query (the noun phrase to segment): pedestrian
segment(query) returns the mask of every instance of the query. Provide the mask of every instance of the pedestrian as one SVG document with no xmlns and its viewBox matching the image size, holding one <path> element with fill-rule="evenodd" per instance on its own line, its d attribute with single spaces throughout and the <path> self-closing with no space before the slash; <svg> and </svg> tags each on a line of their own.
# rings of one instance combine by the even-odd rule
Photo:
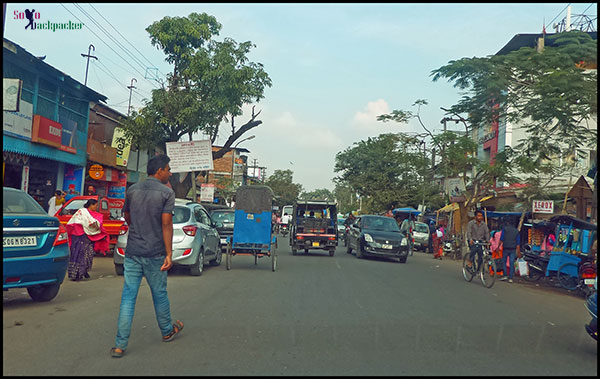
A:
<svg viewBox="0 0 600 379">
<path fill-rule="evenodd" d="M 440 223 L 435 233 L 433 243 L 434 247 L 433 252 L 434 250 L 434 254 L 433 258 L 442 260 L 443 252 L 443 240 L 445 235 L 445 231 L 444 224 Z"/>
<path fill-rule="evenodd" d="M 107 251 L 109 247 L 108 236 L 102 225 L 103 219 L 103 215 L 97 212 L 98 201 L 94 199 L 90 199 L 85 203 L 84 207 L 79 209 L 69 220 L 66 226 L 68 236 L 70 252 L 68 270 L 68 278 L 73 281 L 78 281 L 84 278 L 90 278 L 89 273 L 92 267 L 93 258 L 96 251 Z"/>
<path fill-rule="evenodd" d="M 51 197 L 48 201 L 48 215 L 53 216 L 57 213 L 61 206 L 58 204 L 62 204 L 63 198 L 64 200 L 63 193 L 61 190 L 56 190 L 54 196 Z"/>
<path fill-rule="evenodd" d="M 483 212 L 480 208 L 475 211 L 475 219 L 470 221 L 467 225 L 467 238 L 470 248 L 470 252 L 468 265 L 471 266 L 476 253 L 478 257 L 477 262 L 479 267 L 481 267 L 483 256 L 482 248 L 479 244 L 475 244 L 476 241 L 489 243 L 490 239 L 490 233 L 487 224 L 483 222 L 484 216 Z"/>
<path fill-rule="evenodd" d="M 92 196 L 96 195 L 96 191 L 94 186 L 92 185 L 88 185 L 87 188 L 86 193 L 87 191 L 86 195 L 91 196 Z"/>
<path fill-rule="evenodd" d="M 115 345 L 111 350 L 111 356 L 117 358 L 122 357 L 127 349 L 135 308 L 136 300 L 142 278 L 145 277 L 151 291 L 157 322 L 162 335 L 162 342 L 170 342 L 185 326 L 180 320 L 172 321 L 167 288 L 167 272 L 172 266 L 172 254 L 173 224 L 172 213 L 174 209 L 175 197 L 174 191 L 166 185 L 171 175 L 169 163 L 170 158 L 163 154 L 152 157 L 148 162 L 147 167 L 148 178 L 144 181 L 134 184 L 127 191 L 123 209 L 125 220 L 130 227 L 124 261 L 124 279 Z"/>
<path fill-rule="evenodd" d="M 508 218 L 501 232 L 500 241 L 500 246 L 503 250 L 503 257 L 507 257 L 503 261 L 502 266 L 504 268 L 508 259 L 508 278 L 506 274 L 499 280 L 508 280 L 509 284 L 513 282 L 514 271 L 514 264 L 516 257 L 517 251 L 520 247 L 520 233 L 514 225 L 514 220 Z"/>
<path fill-rule="evenodd" d="M 428 248 L 430 253 L 434 253 L 433 246 L 433 241 L 435 233 L 436 233 L 435 222 L 432 218 L 429 222 L 429 229 L 428 244 Z"/>
</svg>

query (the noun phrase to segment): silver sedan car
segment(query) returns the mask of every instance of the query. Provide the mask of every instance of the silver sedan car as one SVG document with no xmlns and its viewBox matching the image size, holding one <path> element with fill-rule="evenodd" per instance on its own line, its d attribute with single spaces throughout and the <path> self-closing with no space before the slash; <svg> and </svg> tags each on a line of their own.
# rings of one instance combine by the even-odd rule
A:
<svg viewBox="0 0 600 379">
<path fill-rule="evenodd" d="M 196 276 L 202 275 L 204 263 L 208 263 L 214 266 L 220 265 L 222 258 L 219 235 L 216 229 L 219 225 L 212 222 L 206 210 L 201 204 L 183 199 L 176 199 L 173 215 L 173 251 L 172 260 L 174 265 L 184 265 L 190 267 L 190 274 Z M 113 255 L 115 270 L 118 275 L 123 275 L 123 266 L 128 234 L 124 227 L 118 238 Z"/>
</svg>

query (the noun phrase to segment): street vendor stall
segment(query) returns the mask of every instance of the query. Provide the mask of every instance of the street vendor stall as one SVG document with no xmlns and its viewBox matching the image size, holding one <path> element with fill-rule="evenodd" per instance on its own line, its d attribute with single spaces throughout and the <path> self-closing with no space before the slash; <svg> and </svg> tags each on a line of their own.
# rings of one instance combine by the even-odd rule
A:
<svg viewBox="0 0 600 379">
<path fill-rule="evenodd" d="M 558 215 L 549 219 L 550 222 L 556 225 L 555 233 L 556 237 L 556 242 L 552 250 L 546 273 L 547 276 L 552 274 L 549 272 L 558 271 L 561 266 L 568 262 L 579 263 L 582 256 L 587 258 L 590 253 L 593 242 L 597 237 L 597 225 L 569 215 Z M 573 272 L 572 275 L 577 277 L 577 272 Z"/>
</svg>

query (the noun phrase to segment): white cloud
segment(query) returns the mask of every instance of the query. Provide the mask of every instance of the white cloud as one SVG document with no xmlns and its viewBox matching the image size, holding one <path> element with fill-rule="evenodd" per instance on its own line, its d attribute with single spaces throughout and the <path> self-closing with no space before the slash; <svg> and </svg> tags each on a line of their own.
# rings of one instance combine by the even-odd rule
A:
<svg viewBox="0 0 600 379">
<path fill-rule="evenodd" d="M 386 114 L 391 112 L 390 108 L 387 102 L 382 99 L 377 99 L 379 100 L 368 102 L 363 111 L 357 111 L 353 118 L 353 126 L 358 129 L 375 131 L 385 129 L 383 122 L 377 121 L 377 117 L 383 114 Z"/>
</svg>

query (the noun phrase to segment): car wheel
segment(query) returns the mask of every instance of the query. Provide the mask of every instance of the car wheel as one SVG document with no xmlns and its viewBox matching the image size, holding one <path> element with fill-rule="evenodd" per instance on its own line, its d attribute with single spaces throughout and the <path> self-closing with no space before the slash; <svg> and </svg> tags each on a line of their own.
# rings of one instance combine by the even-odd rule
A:
<svg viewBox="0 0 600 379">
<path fill-rule="evenodd" d="M 330 249 L 329 252 L 329 256 L 332 257 L 334 256 L 335 250 L 336 249 Z"/>
<path fill-rule="evenodd" d="M 360 259 L 364 258 L 364 255 L 362 251 L 362 245 L 361 247 L 359 243 L 357 246 L 356 252 L 356 256 L 359 260 Z"/>
<path fill-rule="evenodd" d="M 204 254 L 203 249 L 200 249 L 196 261 L 193 265 L 190 266 L 190 274 L 193 276 L 199 276 L 203 274 Z"/>
<path fill-rule="evenodd" d="M 294 257 L 297 253 L 297 250 L 294 248 L 290 249 L 292 250 L 292 255 L 294 255 Z"/>
<path fill-rule="evenodd" d="M 124 268 L 123 264 L 116 264 L 115 262 L 114 267 L 115 265 L 115 271 L 117 275 L 124 275 Z"/>
<path fill-rule="evenodd" d="M 50 285 L 44 285 L 33 287 L 27 288 L 28 293 L 31 298 L 35 301 L 40 302 L 44 302 L 49 301 L 56 297 L 59 291 L 61 284 L 59 283 L 55 283 Z"/>
<path fill-rule="evenodd" d="M 222 260 L 222 250 L 219 248 L 216 254 L 216 255 L 215 259 L 214 259 L 209 262 L 211 266 L 218 266 L 221 264 Z"/>
<path fill-rule="evenodd" d="M 399 263 L 406 263 L 407 259 L 407 257 L 399 257 L 401 258 L 397 258 L 399 259 Z"/>
</svg>

